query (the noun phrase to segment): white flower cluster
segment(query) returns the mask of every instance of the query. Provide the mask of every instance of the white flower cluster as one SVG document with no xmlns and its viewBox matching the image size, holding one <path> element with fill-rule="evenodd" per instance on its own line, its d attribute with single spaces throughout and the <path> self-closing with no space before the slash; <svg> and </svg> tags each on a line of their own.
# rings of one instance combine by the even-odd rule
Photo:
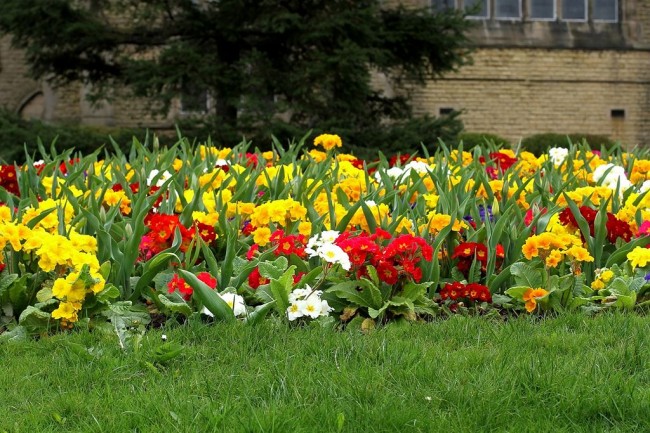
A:
<svg viewBox="0 0 650 433">
<path fill-rule="evenodd" d="M 628 179 L 625 173 L 625 168 L 609 163 L 597 166 L 593 173 L 593 181 L 599 183 L 615 191 L 619 186 L 621 194 L 630 187 L 633 185 Z"/>
<path fill-rule="evenodd" d="M 556 167 L 560 166 L 566 159 L 568 155 L 569 150 L 565 148 L 556 147 L 552 147 L 554 148 L 550 148 L 548 152 L 550 159 Z"/>
<path fill-rule="evenodd" d="M 426 163 L 421 161 L 411 161 L 403 167 L 392 167 L 384 171 L 388 176 L 395 181 L 402 181 L 406 179 L 410 176 L 411 171 L 414 171 L 419 174 L 425 174 L 431 172 L 432 168 Z M 377 182 L 381 183 L 381 176 L 378 171 L 375 174 L 375 178 Z"/>
<path fill-rule="evenodd" d="M 156 186 L 160 187 L 172 176 L 169 172 L 165 170 L 160 177 L 156 182 Z M 153 169 L 148 175 L 147 180 L 146 182 L 148 186 L 151 186 L 153 182 L 155 177 L 159 175 L 160 171 L 156 169 Z"/>
<path fill-rule="evenodd" d="M 302 317 L 307 317 L 314 319 L 322 316 L 326 316 L 333 310 L 329 305 L 327 301 L 321 299 L 322 291 L 313 290 L 309 285 L 306 285 L 304 289 L 297 289 L 293 290 L 289 297 L 290 306 L 287 309 L 287 315 L 289 320 L 292 321 Z"/>
<path fill-rule="evenodd" d="M 338 231 L 330 230 L 322 232 L 311 237 L 308 242 L 305 251 L 311 257 L 319 257 L 329 263 L 338 264 L 345 270 L 349 270 L 351 266 L 349 255 L 338 246 L 334 244 L 340 233 Z"/>
<path fill-rule="evenodd" d="M 247 313 L 246 308 L 243 297 L 234 293 L 228 292 L 219 295 L 233 310 L 233 312 L 236 317 L 245 316 Z M 215 316 L 206 308 L 204 306 L 201 312 L 202 313 L 211 317 Z"/>
</svg>

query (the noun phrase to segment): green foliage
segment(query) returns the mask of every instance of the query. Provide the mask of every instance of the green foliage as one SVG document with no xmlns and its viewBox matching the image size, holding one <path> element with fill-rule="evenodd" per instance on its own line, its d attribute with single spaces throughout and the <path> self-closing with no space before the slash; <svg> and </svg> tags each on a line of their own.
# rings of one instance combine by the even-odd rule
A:
<svg viewBox="0 0 650 433">
<path fill-rule="evenodd" d="M 457 136 L 457 141 L 448 143 L 455 143 L 454 147 L 458 147 L 462 143 L 464 151 L 471 151 L 476 147 L 483 147 L 487 145 L 492 145 L 501 148 L 511 148 L 511 143 L 506 139 L 496 134 L 475 132 L 462 132 Z"/>
<path fill-rule="evenodd" d="M 615 146 L 615 142 L 608 137 L 603 135 L 576 133 L 569 134 L 549 133 L 543 133 L 525 137 L 521 142 L 521 150 L 529 151 L 538 156 L 547 153 L 549 149 L 553 147 L 570 148 L 571 144 L 578 144 L 586 142 L 591 148 L 596 150 L 605 149 L 610 149 Z"/>
<path fill-rule="evenodd" d="M 145 129 L 112 128 L 83 126 L 67 124 L 51 125 L 35 120 L 23 120 L 18 115 L 6 110 L 0 110 L 0 160 L 9 163 L 24 163 L 26 159 L 25 151 L 36 160 L 43 158 L 38 149 L 38 142 L 43 143 L 48 152 L 52 146 L 58 154 L 68 149 L 73 149 L 81 154 L 88 155 L 103 146 L 107 151 L 112 151 L 111 139 L 115 141 L 120 149 L 125 152 L 131 148 L 134 136 L 144 142 L 148 134 Z M 157 139 L 163 144 L 171 145 L 176 141 L 176 137 L 162 135 Z"/>
<path fill-rule="evenodd" d="M 350 145 L 377 148 L 378 144 L 391 143 L 389 151 L 410 151 L 421 142 L 428 148 L 450 136 L 446 129 L 458 131 L 458 123 L 453 118 L 412 120 L 407 91 L 395 91 L 393 96 L 370 85 L 374 73 L 381 73 L 388 77 L 394 90 L 410 88 L 458 68 L 468 62 L 470 52 L 466 33 L 474 21 L 465 19 L 467 11 L 451 9 L 444 13 L 432 13 L 430 8 L 382 7 L 382 1 L 315 0 L 307 3 L 294 0 L 174 2 L 118 0 L 95 2 L 23 0 L 4 0 L 0 24 L 0 35 L 11 34 L 13 47 L 23 49 L 33 77 L 52 79 L 56 84 L 83 81 L 93 84 L 91 99 L 113 98 L 113 89 L 125 87 L 135 96 L 149 98 L 152 111 L 167 114 L 171 103 L 182 94 L 189 95 L 205 91 L 217 101 L 208 114 L 212 115 L 210 133 L 215 140 L 230 145 L 245 137 L 264 147 L 271 132 L 282 140 L 296 136 L 294 127 L 302 131 L 317 127 L 342 135 Z"/>
</svg>

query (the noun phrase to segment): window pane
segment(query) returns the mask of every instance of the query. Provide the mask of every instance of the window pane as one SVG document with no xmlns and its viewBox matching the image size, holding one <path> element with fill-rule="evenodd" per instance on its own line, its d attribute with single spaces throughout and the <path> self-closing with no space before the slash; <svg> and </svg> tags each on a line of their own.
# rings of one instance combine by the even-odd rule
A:
<svg viewBox="0 0 650 433">
<path fill-rule="evenodd" d="M 487 18 L 489 16 L 488 11 L 488 0 L 466 0 L 465 4 L 467 9 L 471 14 L 470 16 Z"/>
<path fill-rule="evenodd" d="M 617 21 L 617 0 L 594 0 L 593 7 L 593 20 L 613 21 Z"/>
<path fill-rule="evenodd" d="M 497 18 L 521 18 L 520 7 L 520 0 L 495 0 L 495 14 Z"/>
<path fill-rule="evenodd" d="M 566 20 L 587 20 L 586 7 L 586 0 L 563 0 L 562 14 L 562 18 Z"/>
<path fill-rule="evenodd" d="M 432 0 L 431 2 L 433 10 L 438 11 L 442 11 L 456 7 L 455 6 L 455 0 Z"/>
<path fill-rule="evenodd" d="M 530 0 L 530 19 L 554 19 L 555 17 L 554 6 L 555 0 Z"/>
</svg>

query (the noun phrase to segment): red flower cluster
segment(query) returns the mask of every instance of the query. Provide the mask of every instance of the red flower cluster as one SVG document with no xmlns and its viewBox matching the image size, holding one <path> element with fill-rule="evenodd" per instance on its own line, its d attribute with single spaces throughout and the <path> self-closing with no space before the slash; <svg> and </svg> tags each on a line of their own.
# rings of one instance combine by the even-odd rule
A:
<svg viewBox="0 0 650 433">
<path fill-rule="evenodd" d="M 445 301 L 445 300 L 449 299 L 453 301 L 458 301 L 460 300 L 470 302 L 486 302 L 491 303 L 492 299 L 491 294 L 487 286 L 476 283 L 470 283 L 466 285 L 459 282 L 454 282 L 452 283 L 448 283 L 441 289 L 439 293 L 441 300 Z"/>
<path fill-rule="evenodd" d="M 66 162 L 61 162 L 58 168 L 61 174 L 67 174 L 67 166 L 68 165 L 69 166 L 73 165 L 76 163 L 80 162 L 80 158 L 76 158 L 68 160 L 66 166 Z M 44 168 L 45 168 L 45 164 L 43 163 L 39 163 L 41 164 L 34 164 L 34 167 L 39 175 L 40 175 Z"/>
<path fill-rule="evenodd" d="M 499 172 L 503 173 L 510 167 L 518 162 L 517 158 L 514 158 L 504 153 L 496 151 L 498 152 L 491 152 L 489 155 L 490 162 L 494 164 L 486 167 L 486 171 L 492 179 L 497 179 L 499 176 Z M 482 156 L 478 158 L 480 163 L 485 164 L 486 162 L 486 158 Z"/>
<path fill-rule="evenodd" d="M 606 224 L 607 234 L 607 238 L 610 243 L 615 243 L 617 238 L 622 238 L 625 242 L 629 242 L 633 236 L 633 234 L 630 226 L 627 222 L 619 220 L 616 216 L 609 212 L 607 212 L 607 220 Z M 593 236 L 595 232 L 594 224 L 598 211 L 587 206 L 581 206 L 579 209 L 580 213 L 587 222 L 589 227 L 590 235 Z M 575 215 L 571 212 L 570 208 L 565 208 L 559 215 L 559 220 L 563 225 L 567 225 L 575 228 L 579 227 Z M 584 242 L 584 235 L 580 234 Z"/>
<path fill-rule="evenodd" d="M 270 281 L 266 278 L 261 276 L 258 268 L 256 266 L 248 276 L 248 282 L 249 286 L 253 289 L 257 289 L 261 285 L 268 284 Z M 294 285 L 297 285 L 305 274 L 304 272 L 300 272 L 293 276 Z"/>
<path fill-rule="evenodd" d="M 367 264 L 376 267 L 380 280 L 388 284 L 396 284 L 400 278 L 412 279 L 418 283 L 422 277 L 422 271 L 418 264 L 421 260 L 432 261 L 433 249 L 423 238 L 407 234 L 399 236 L 391 240 L 390 234 L 384 230 L 378 228 L 375 233 L 371 234 L 364 233 L 354 236 L 349 232 L 342 233 L 335 243 L 348 254 L 352 266 L 351 271 L 355 272 L 358 277 L 367 276 Z M 386 245 L 382 245 L 387 239 L 391 241 Z"/>
<path fill-rule="evenodd" d="M 177 289 L 187 302 L 191 297 L 193 293 L 192 287 L 186 283 L 184 279 L 177 274 L 174 274 L 173 278 L 167 283 L 168 293 L 174 293 Z M 203 282 L 211 288 L 215 289 L 217 285 L 217 281 L 212 275 L 207 272 L 202 272 L 197 275 L 198 279 Z"/>
<path fill-rule="evenodd" d="M 487 248 L 484 244 L 473 242 L 463 242 L 456 247 L 451 257 L 453 259 L 458 259 L 457 268 L 467 277 L 468 273 L 475 259 L 478 260 L 481 266 L 482 271 L 486 270 L 488 259 L 488 252 Z M 496 258 L 497 256 L 496 266 L 500 267 L 505 256 L 504 248 L 499 244 L 496 248 Z"/>
<path fill-rule="evenodd" d="M 16 169 L 14 165 L 0 165 L 0 187 L 2 187 L 10 193 L 19 197 L 20 193 L 16 173 Z"/>
<path fill-rule="evenodd" d="M 134 195 L 140 191 L 140 186 L 139 182 L 134 182 L 129 185 L 129 188 Z M 149 188 L 148 195 L 153 195 L 161 188 L 155 185 L 152 185 L 147 188 Z M 154 204 L 153 202 L 153 207 L 158 207 L 162 201 L 164 196 L 168 195 L 168 193 L 164 193 L 158 197 Z M 114 191 L 121 191 L 125 188 L 120 184 L 115 184 L 110 188 Z"/>
<path fill-rule="evenodd" d="M 273 249 L 276 256 L 290 256 L 292 253 L 301 258 L 305 258 L 306 239 L 304 235 L 299 234 L 295 235 L 285 233 L 282 229 L 278 229 L 271 234 L 269 242 L 266 249 Z M 252 260 L 259 251 L 259 244 L 253 244 L 247 253 L 247 259 Z M 256 229 L 254 227 L 248 231 L 252 232 Z"/>
<path fill-rule="evenodd" d="M 394 155 L 389 159 L 389 167 L 393 167 L 397 165 L 399 161 L 400 166 L 404 165 L 411 159 L 411 155 L 407 153 L 404 154 Z"/>
<path fill-rule="evenodd" d="M 178 228 L 182 236 L 181 251 L 185 252 L 194 237 L 198 234 L 208 245 L 216 239 L 216 234 L 214 227 L 197 222 L 192 227 L 188 228 L 181 224 L 177 215 L 169 215 L 154 213 L 149 213 L 144 220 L 145 226 L 149 228 L 149 232 L 143 236 L 140 245 L 141 259 L 148 260 L 156 254 L 170 247 L 173 243 L 175 230 Z"/>
</svg>

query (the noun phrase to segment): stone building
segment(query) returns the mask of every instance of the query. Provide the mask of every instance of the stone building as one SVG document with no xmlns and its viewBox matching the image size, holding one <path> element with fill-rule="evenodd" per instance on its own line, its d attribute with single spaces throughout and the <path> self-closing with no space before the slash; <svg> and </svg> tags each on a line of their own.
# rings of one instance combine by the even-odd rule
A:
<svg viewBox="0 0 650 433">
<path fill-rule="evenodd" d="M 476 24 L 471 36 L 477 47 L 472 64 L 414 91 L 413 101 L 416 114 L 443 115 L 453 109 L 463 111 L 462 117 L 467 131 L 496 133 L 515 142 L 527 135 L 546 132 L 603 134 L 619 140 L 629 146 L 650 144 L 650 0 L 393 0 L 384 2 L 386 7 L 400 1 L 409 5 L 430 7 L 434 11 L 450 8 L 472 7 Z M 8 38 L 0 39 L 0 104 L 28 118 L 36 118 L 51 122 L 68 121 L 90 124 L 167 128 L 184 112 L 180 99 L 164 119 L 148 116 L 145 104 L 124 99 L 97 107 L 84 100 L 87 89 L 80 85 L 54 90 L 48 84 L 27 78 L 27 70 L 20 53 L 11 49 Z M 195 99 L 186 105 L 206 105 L 211 101 Z"/>
<path fill-rule="evenodd" d="M 473 64 L 428 85 L 414 94 L 415 107 L 418 113 L 444 114 L 450 109 L 464 110 L 462 118 L 468 131 L 496 133 L 515 142 L 528 135 L 547 132 L 603 134 L 621 141 L 630 147 L 650 145 L 650 0 L 414 0 L 409 3 L 420 6 L 429 5 L 435 9 L 476 6 L 473 18 L 478 22 L 471 36 L 478 48 L 473 57 Z"/>
</svg>

